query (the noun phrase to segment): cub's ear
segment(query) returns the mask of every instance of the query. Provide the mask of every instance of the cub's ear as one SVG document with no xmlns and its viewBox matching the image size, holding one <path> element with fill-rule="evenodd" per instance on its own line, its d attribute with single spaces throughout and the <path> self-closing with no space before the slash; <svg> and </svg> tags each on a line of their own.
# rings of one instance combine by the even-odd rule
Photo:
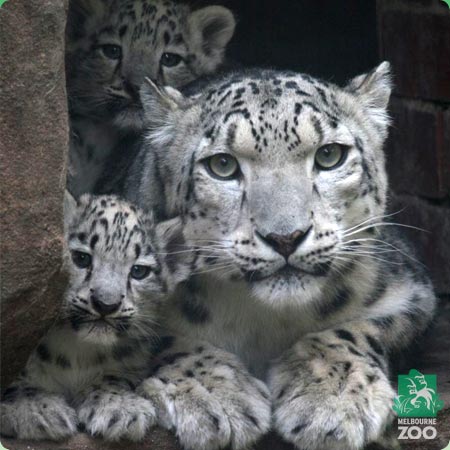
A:
<svg viewBox="0 0 450 450">
<path fill-rule="evenodd" d="M 64 225 L 64 230 L 66 233 L 70 225 L 73 221 L 77 213 L 78 205 L 77 201 L 67 189 L 66 189 L 64 193 L 64 203 L 63 207 Z"/>
<path fill-rule="evenodd" d="M 191 276 L 192 266 L 195 259 L 195 255 L 194 251 L 186 246 L 185 240 L 183 234 L 183 225 L 180 217 L 177 217 L 157 224 L 156 229 L 156 242 L 161 254 L 164 263 L 169 273 L 169 284 L 173 288 L 179 283 L 186 280 Z"/>
<path fill-rule="evenodd" d="M 101 21 L 107 12 L 107 3 L 101 0 L 71 0 L 69 4 L 66 33 L 69 49 L 79 40 L 86 36 L 89 31 L 93 31 L 90 27 L 97 21 Z"/>
<path fill-rule="evenodd" d="M 172 135 L 171 131 L 175 121 L 176 114 L 187 106 L 188 102 L 181 92 L 169 86 L 162 87 L 157 85 L 150 79 L 146 78 L 140 89 L 140 96 L 143 107 L 147 127 L 151 132 L 151 138 L 158 143 L 166 144 L 164 137 L 170 138 Z"/>
<path fill-rule="evenodd" d="M 347 85 L 347 89 L 361 97 L 361 100 L 369 106 L 375 108 L 379 108 L 386 109 L 388 104 L 392 89 L 392 80 L 390 66 L 390 62 L 385 61 L 368 73 L 360 75 L 352 79 Z"/>
<path fill-rule="evenodd" d="M 346 87 L 347 90 L 357 95 L 360 102 L 367 110 L 373 121 L 383 129 L 387 129 L 390 122 L 387 112 L 387 108 L 392 89 L 392 79 L 390 71 L 390 63 L 385 61 L 370 72 L 356 77 L 351 80 Z"/>
<path fill-rule="evenodd" d="M 222 6 L 209 6 L 192 12 L 188 18 L 188 27 L 192 38 L 195 44 L 200 48 L 204 55 L 215 61 L 214 64 L 216 66 L 222 62 L 224 52 L 227 45 L 231 39 L 234 33 L 236 24 L 235 18 L 230 10 Z M 216 67 L 208 67 L 212 72 Z"/>
<path fill-rule="evenodd" d="M 64 203 L 63 207 L 64 225 L 64 230 L 66 234 L 69 228 L 80 214 L 89 204 L 92 201 L 93 197 L 91 194 L 84 194 L 77 199 L 66 189 L 64 193 Z"/>
</svg>

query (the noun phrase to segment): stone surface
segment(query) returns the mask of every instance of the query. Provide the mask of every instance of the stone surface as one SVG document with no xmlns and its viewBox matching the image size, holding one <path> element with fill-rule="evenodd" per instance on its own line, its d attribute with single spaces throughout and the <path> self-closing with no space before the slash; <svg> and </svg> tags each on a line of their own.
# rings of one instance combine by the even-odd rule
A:
<svg viewBox="0 0 450 450">
<path fill-rule="evenodd" d="M 64 77 L 64 32 L 66 9 L 66 0 L 16 0 L 7 2 L 0 8 L 0 99 L 1 188 L 1 328 L 2 386 L 8 383 L 24 363 L 30 351 L 54 319 L 59 306 L 63 281 L 60 273 L 63 189 L 65 184 L 65 164 L 68 135 Z"/>
<path fill-rule="evenodd" d="M 378 0 L 378 25 L 380 50 L 381 58 L 391 61 L 395 73 L 396 93 L 407 97 L 450 102 L 450 9 L 441 1 L 422 1 L 411 4 L 411 0 Z"/>
<path fill-rule="evenodd" d="M 450 134 L 450 115 L 442 105 L 394 96 L 391 100 L 389 108 L 393 121 L 386 147 L 387 165 L 391 187 L 397 192 L 403 192 L 429 198 L 444 198 L 450 196 L 450 143 L 445 141 L 445 136 Z"/>
</svg>

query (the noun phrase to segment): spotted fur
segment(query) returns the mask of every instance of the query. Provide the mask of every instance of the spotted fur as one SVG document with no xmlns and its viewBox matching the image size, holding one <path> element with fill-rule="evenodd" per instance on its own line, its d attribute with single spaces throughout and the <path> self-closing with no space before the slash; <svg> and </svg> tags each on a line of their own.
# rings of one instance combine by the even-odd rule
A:
<svg viewBox="0 0 450 450">
<path fill-rule="evenodd" d="M 143 114 L 139 96 L 139 89 L 145 75 L 161 84 L 179 87 L 201 76 L 215 72 L 223 62 L 225 49 L 234 32 L 235 23 L 232 13 L 224 7 L 212 6 L 194 10 L 183 4 L 167 0 L 75 0 L 70 3 L 68 22 L 66 63 L 71 132 L 69 177 L 68 181 L 70 191 L 77 196 L 85 192 L 96 193 L 117 192 L 114 182 L 133 155 L 143 127 Z"/>
<path fill-rule="evenodd" d="M 426 328 L 432 317 L 436 300 L 430 280 L 401 235 L 394 216 L 386 215 L 388 188 L 383 147 L 388 132 L 389 118 L 386 110 L 391 90 L 389 63 L 383 63 L 371 72 L 355 78 L 342 88 L 302 74 L 262 70 L 235 73 L 218 79 L 193 96 L 184 97 L 173 89 L 147 85 L 142 92 L 142 103 L 155 122 L 146 141 L 156 151 L 151 155 L 146 150 L 129 178 L 128 196 L 145 205 L 159 204 L 152 194 L 154 184 L 159 182 L 166 198 L 161 210 L 168 217 L 178 214 L 183 216 L 185 241 L 197 248 L 197 255 L 208 267 L 195 275 L 167 304 L 167 328 L 194 341 L 200 339 L 218 348 L 217 360 L 222 351 L 233 353 L 245 364 L 247 372 L 261 378 L 271 390 L 274 428 L 288 441 L 307 450 L 362 449 L 365 444 L 379 439 L 392 419 L 391 406 L 394 393 L 390 383 L 391 358 L 403 352 Z M 211 172 L 211 157 L 219 153 L 235 160 L 239 168 L 231 178 L 222 179 Z M 322 170 L 317 161 L 318 150 L 337 143 L 343 156 L 331 170 Z M 233 416 L 238 401 L 218 394 L 226 416 Z M 186 415 L 205 407 L 200 392 L 194 392 Z M 230 442 L 233 448 L 243 448 L 248 442 Z M 166 378 L 175 377 L 177 372 L 164 368 Z M 153 179 L 148 167 L 155 166 L 158 177 Z M 247 401 L 247 393 L 242 391 L 242 401 Z M 200 420 L 194 426 L 203 430 Z M 210 448 L 198 442 L 197 448 Z M 259 409 L 262 418 L 267 411 Z"/>
<path fill-rule="evenodd" d="M 179 238 L 180 228 L 177 219 L 155 226 L 151 217 L 120 199 L 107 196 L 95 197 L 83 196 L 77 204 L 68 196 L 66 206 L 66 265 L 70 278 L 63 302 L 60 320 L 39 344 L 19 378 L 4 392 L 1 407 L 1 434 L 24 439 L 64 439 L 75 433 L 78 425 L 84 427 L 88 433 L 111 440 L 123 438 L 135 440 L 141 439 L 150 426 L 157 422 L 154 404 L 134 393 L 135 385 L 151 373 L 152 359 L 172 338 L 157 336 L 161 303 L 177 282 L 186 278 L 181 257 L 178 264 L 168 263 L 166 245 Z M 149 272 L 141 279 L 132 278 L 133 269 L 136 265 L 147 268 Z M 84 266 L 86 262 L 80 255 L 91 258 L 91 264 Z M 187 259 L 186 270 L 191 264 Z"/>
</svg>

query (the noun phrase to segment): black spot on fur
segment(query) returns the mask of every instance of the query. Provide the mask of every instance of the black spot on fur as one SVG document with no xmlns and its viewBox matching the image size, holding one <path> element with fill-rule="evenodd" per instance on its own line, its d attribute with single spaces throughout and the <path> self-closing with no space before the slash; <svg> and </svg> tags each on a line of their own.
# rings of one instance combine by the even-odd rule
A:
<svg viewBox="0 0 450 450">
<path fill-rule="evenodd" d="M 377 377 L 375 375 L 369 374 L 367 375 L 366 376 L 367 380 L 369 383 L 369 384 L 373 383 L 376 379 Z"/>
<path fill-rule="evenodd" d="M 395 317 L 393 316 L 387 316 L 383 317 L 377 318 L 371 320 L 372 323 L 382 330 L 390 328 L 394 323 L 395 321 Z"/>
<path fill-rule="evenodd" d="M 349 341 L 353 343 L 354 344 L 356 344 L 356 342 L 355 338 L 352 333 L 351 333 L 348 331 L 340 329 L 339 329 L 335 331 L 336 336 L 340 338 L 341 339 Z"/>
<path fill-rule="evenodd" d="M 108 423 L 108 428 L 110 428 L 115 425 L 118 421 L 120 417 L 121 416 L 117 413 L 111 417 L 111 418 Z"/>
<path fill-rule="evenodd" d="M 301 424 L 299 424 L 291 430 L 292 435 L 293 434 L 297 434 L 304 429 L 307 425 L 308 424 L 303 423 Z"/>
<path fill-rule="evenodd" d="M 27 398 L 32 398 L 36 396 L 39 391 L 37 388 L 33 387 L 26 387 L 23 391 L 23 392 Z"/>
<path fill-rule="evenodd" d="M 245 410 L 244 415 L 254 426 L 259 427 L 259 424 L 256 418 L 251 414 L 247 411 L 246 412 Z"/>
<path fill-rule="evenodd" d="M 354 348 L 355 347 L 349 345 L 347 348 L 349 351 L 351 353 L 358 356 L 363 357 L 364 355 L 360 352 Z"/>
<path fill-rule="evenodd" d="M 173 346 L 175 340 L 174 336 L 163 336 L 156 342 L 152 350 L 153 355 L 155 356 L 160 354 Z"/>
<path fill-rule="evenodd" d="M 220 428 L 220 422 L 218 418 L 214 415 L 210 413 L 209 412 L 209 416 L 212 422 L 218 431 Z"/>
<path fill-rule="evenodd" d="M 45 362 L 49 362 L 51 360 L 51 356 L 48 347 L 44 344 L 39 344 L 38 348 L 37 346 L 36 352 L 38 356 L 41 360 Z"/>
<path fill-rule="evenodd" d="M 95 248 L 95 246 L 99 239 L 99 236 L 96 234 L 94 234 L 91 239 L 90 242 L 90 248 L 93 249 Z"/>
<path fill-rule="evenodd" d="M 172 273 L 176 272 L 178 266 L 179 258 L 179 251 L 186 251 L 185 244 L 185 240 L 180 229 L 179 232 L 172 236 L 170 240 L 166 246 L 166 251 L 167 255 L 165 259 L 167 266 Z"/>
<path fill-rule="evenodd" d="M 19 391 L 18 387 L 14 386 L 7 388 L 3 393 L 1 399 L 2 402 L 7 403 L 13 403 L 19 396 L 20 391 Z"/>
<path fill-rule="evenodd" d="M 341 288 L 336 294 L 331 301 L 327 303 L 322 305 L 319 310 L 319 314 L 323 317 L 327 316 L 336 312 L 347 304 L 350 298 L 350 292 L 345 288 Z"/>
<path fill-rule="evenodd" d="M 163 361 L 167 364 L 173 364 L 176 360 L 189 356 L 189 353 L 185 352 L 178 352 L 164 357 Z"/>
<path fill-rule="evenodd" d="M 57 365 L 63 369 L 67 369 L 71 368 L 71 364 L 68 358 L 61 354 L 59 355 L 58 355 L 55 362 L 56 362 L 56 366 Z"/>
<path fill-rule="evenodd" d="M 209 320 L 209 312 L 205 305 L 202 304 L 196 292 L 195 286 L 189 281 L 186 285 L 186 292 L 182 299 L 181 307 L 181 311 L 187 320 L 194 324 L 203 324 Z"/>
<path fill-rule="evenodd" d="M 370 346 L 377 354 L 382 355 L 384 354 L 384 350 L 378 340 L 369 335 L 365 335 L 365 337 L 367 341 Z"/>
<path fill-rule="evenodd" d="M 123 37 L 127 30 L 127 25 L 122 26 L 119 30 L 119 36 L 122 37 Z"/>
</svg>

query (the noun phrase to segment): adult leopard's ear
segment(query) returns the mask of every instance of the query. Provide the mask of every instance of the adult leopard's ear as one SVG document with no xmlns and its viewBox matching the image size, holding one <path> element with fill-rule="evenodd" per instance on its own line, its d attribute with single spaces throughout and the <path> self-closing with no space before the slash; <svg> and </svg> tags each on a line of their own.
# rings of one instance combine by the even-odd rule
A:
<svg viewBox="0 0 450 450">
<path fill-rule="evenodd" d="M 365 103 L 369 103 L 371 107 L 382 108 L 387 108 L 392 89 L 392 80 L 390 66 L 390 62 L 385 61 L 370 72 L 358 76 L 352 79 L 347 86 L 348 89 L 361 97 Z"/>
<path fill-rule="evenodd" d="M 167 267 L 172 287 L 174 287 L 179 283 L 186 280 L 190 277 L 192 270 L 192 266 L 195 260 L 195 252 L 186 245 L 183 233 L 183 224 L 180 217 L 176 217 L 157 224 L 155 234 L 160 253 L 164 259 L 165 266 Z"/>
<path fill-rule="evenodd" d="M 146 125 L 150 133 L 149 138 L 156 144 L 166 145 L 168 140 L 172 135 L 172 129 L 176 120 L 176 114 L 187 106 L 188 102 L 181 92 L 169 86 L 159 86 L 147 77 L 140 89 L 140 96 L 144 111 Z"/>
<path fill-rule="evenodd" d="M 202 62 L 207 72 L 213 72 L 223 60 L 225 50 L 234 33 L 236 24 L 235 18 L 230 10 L 222 6 L 209 6 L 192 12 L 188 18 L 188 28 L 193 42 L 206 58 Z"/>
<path fill-rule="evenodd" d="M 378 124 L 384 128 L 388 126 L 390 121 L 387 112 L 387 108 L 392 90 L 392 80 L 389 62 L 385 61 L 368 73 L 363 74 L 356 77 L 351 80 L 346 87 L 346 89 L 357 95 L 359 101 L 367 108 L 370 115 Z"/>
</svg>

